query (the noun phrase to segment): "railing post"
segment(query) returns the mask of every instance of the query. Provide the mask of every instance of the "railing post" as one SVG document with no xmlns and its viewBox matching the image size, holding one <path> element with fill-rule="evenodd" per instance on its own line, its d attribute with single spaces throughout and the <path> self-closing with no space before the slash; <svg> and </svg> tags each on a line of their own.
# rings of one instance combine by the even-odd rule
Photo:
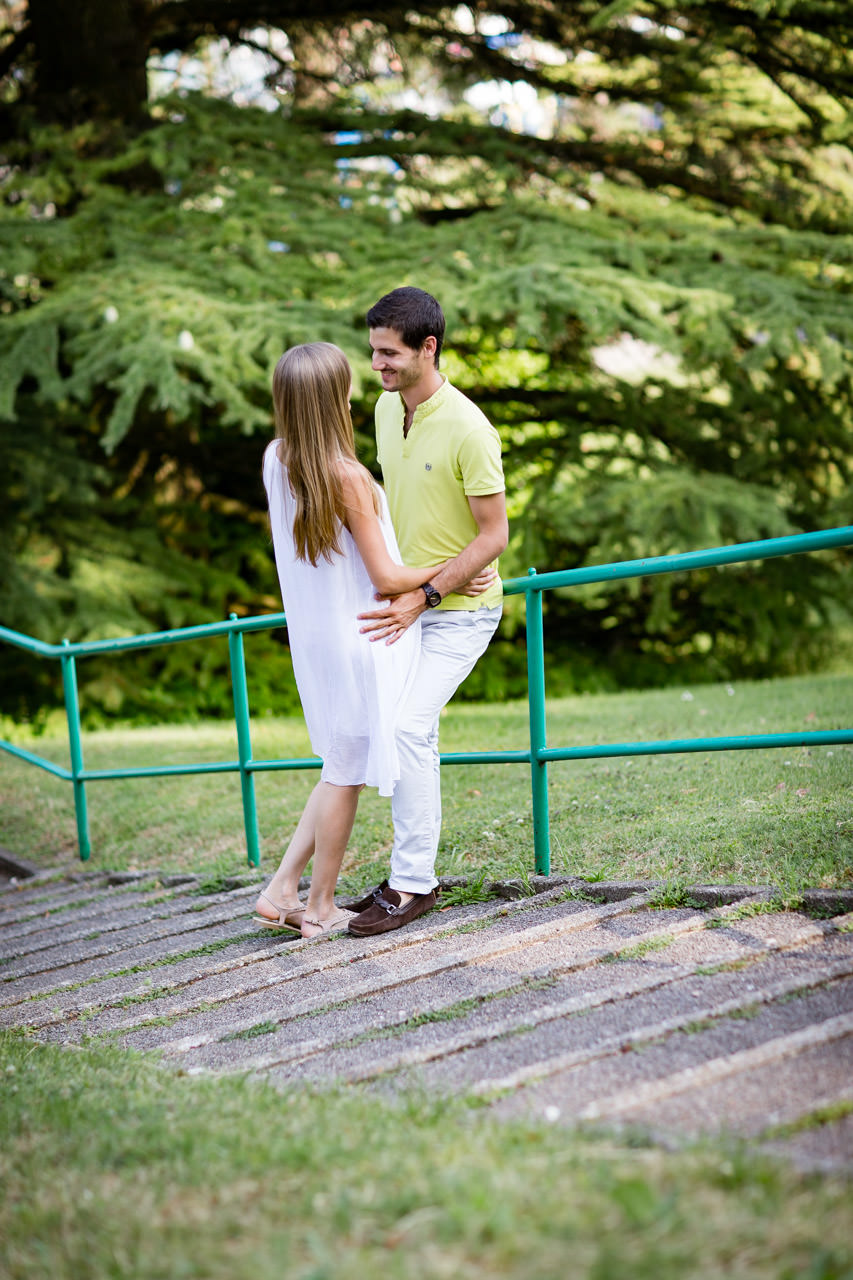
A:
<svg viewBox="0 0 853 1280">
<path fill-rule="evenodd" d="M 91 849 L 85 783 L 79 776 L 83 770 L 83 760 L 78 691 L 75 660 L 73 654 L 61 654 L 61 660 L 64 696 L 69 737 L 70 760 L 78 839 L 78 847 L 81 860 L 89 860 Z M 65 637 L 62 645 L 67 646 L 71 643 Z"/>
<path fill-rule="evenodd" d="M 243 638 L 240 632 L 231 629 L 228 636 L 234 710 L 236 724 L 243 808 L 248 864 L 257 867 L 260 862 L 258 826 L 253 773 L 247 768 L 251 758 L 250 722 Z M 229 619 L 236 621 L 238 616 L 232 612 Z"/>
<path fill-rule="evenodd" d="M 547 745 L 546 734 L 544 652 L 542 592 L 529 587 L 526 592 L 526 629 L 532 802 L 534 837 L 534 860 L 536 874 L 550 875 L 550 834 L 547 765 L 539 756 Z M 529 568 L 528 576 L 536 576 L 536 568 Z"/>
</svg>

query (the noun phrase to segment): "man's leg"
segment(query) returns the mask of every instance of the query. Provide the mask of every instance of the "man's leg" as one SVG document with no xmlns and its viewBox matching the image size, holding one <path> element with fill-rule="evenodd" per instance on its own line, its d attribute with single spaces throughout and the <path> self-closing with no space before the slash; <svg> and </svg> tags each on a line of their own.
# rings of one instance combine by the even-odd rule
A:
<svg viewBox="0 0 853 1280">
<path fill-rule="evenodd" d="M 408 923 L 434 906 L 436 881 L 434 868 L 441 823 L 438 733 L 439 713 L 486 648 L 501 618 L 501 609 L 440 612 L 423 616 L 421 656 L 413 687 L 398 722 L 397 743 L 401 773 L 391 800 L 395 834 L 389 881 L 356 906 L 359 913 L 348 923 L 349 932 L 357 936 L 374 936 Z"/>
<path fill-rule="evenodd" d="M 425 894 L 437 885 L 434 868 L 441 826 L 441 801 L 439 763 L 438 730 L 440 712 L 484 652 L 500 620 L 501 610 L 497 608 L 472 611 L 441 611 L 423 616 L 421 656 L 416 678 L 398 723 L 397 740 L 401 773 L 392 798 L 394 842 L 391 858 L 390 887 L 405 894 Z"/>
</svg>

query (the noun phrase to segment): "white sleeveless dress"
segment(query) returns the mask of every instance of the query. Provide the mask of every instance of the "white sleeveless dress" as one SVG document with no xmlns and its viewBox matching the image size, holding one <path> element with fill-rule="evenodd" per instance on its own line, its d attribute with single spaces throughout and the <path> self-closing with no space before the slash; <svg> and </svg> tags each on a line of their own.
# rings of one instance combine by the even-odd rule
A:
<svg viewBox="0 0 853 1280">
<path fill-rule="evenodd" d="M 358 613 L 377 607 L 375 590 L 350 532 L 344 526 L 339 540 L 343 551 L 330 562 L 321 557 L 316 567 L 296 558 L 292 534 L 295 504 L 274 440 L 264 451 L 263 476 L 268 497 L 272 536 L 287 626 L 294 673 L 313 750 L 323 761 L 322 780 L 336 785 L 374 785 L 382 795 L 391 795 L 400 772 L 394 733 L 399 712 L 413 680 L 420 650 L 420 622 L 412 626 L 391 646 L 382 641 L 372 642 L 359 631 Z M 384 493 L 380 490 L 380 523 L 389 554 L 396 563 L 402 564 Z"/>
</svg>

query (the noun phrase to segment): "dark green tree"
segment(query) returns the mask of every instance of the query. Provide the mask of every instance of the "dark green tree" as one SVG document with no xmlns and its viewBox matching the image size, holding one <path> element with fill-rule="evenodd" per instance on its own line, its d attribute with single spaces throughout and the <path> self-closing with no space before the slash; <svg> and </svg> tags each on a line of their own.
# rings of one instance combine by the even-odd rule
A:
<svg viewBox="0 0 853 1280">
<path fill-rule="evenodd" d="M 48 5 L 7 7 L 5 163 L 0 211 L 0 544 L 5 624 L 51 638 L 113 634 L 278 607 L 257 471 L 270 426 L 268 376 L 286 344 L 322 336 L 343 345 L 356 364 L 355 422 L 368 460 L 374 388 L 364 355 L 363 313 L 381 291 L 409 280 L 440 296 L 450 320 L 448 368 L 502 427 L 513 506 L 514 540 L 505 573 L 656 554 L 849 522 L 851 417 L 850 51 L 842 3 L 526 4 L 412 11 L 320 4 L 308 27 L 294 4 L 86 1 Z M 823 556 L 754 568 L 602 588 L 548 600 L 549 646 L 564 656 L 575 684 L 783 671 L 812 660 L 850 595 L 842 556 Z M 145 64 L 168 53 L 196 50 L 213 36 L 265 45 L 265 29 L 288 33 L 267 69 L 282 106 L 273 113 L 197 96 L 146 101 Z M 165 649 L 144 664 L 93 667 L 87 705 L 135 713 L 227 705 L 222 657 Z M 469 106 L 463 91 L 489 77 L 530 85 L 543 96 L 551 122 L 535 134 Z M 4 668 L 3 705 L 34 708 L 46 695 L 44 672 L 14 662 Z M 511 607 L 500 660 L 484 667 L 478 691 L 519 691 Z M 398 107 L 405 84 L 443 105 L 439 117 Z M 275 672 L 261 694 L 270 705 L 290 705 Z"/>
</svg>

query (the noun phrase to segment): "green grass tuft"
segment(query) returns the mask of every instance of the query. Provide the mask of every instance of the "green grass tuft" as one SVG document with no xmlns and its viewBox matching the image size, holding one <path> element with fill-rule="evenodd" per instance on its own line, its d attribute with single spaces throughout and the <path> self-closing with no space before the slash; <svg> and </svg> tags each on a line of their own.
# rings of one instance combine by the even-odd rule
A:
<svg viewBox="0 0 853 1280">
<path fill-rule="evenodd" d="M 280 1029 L 280 1023 L 273 1020 L 266 1020 L 246 1029 L 232 1032 L 221 1038 L 223 1042 L 239 1040 L 249 1040 L 271 1034 Z"/>
<path fill-rule="evenodd" d="M 455 907 L 491 901 L 499 896 L 497 889 L 493 887 L 494 882 L 487 882 L 485 869 L 473 874 L 465 885 L 458 886 L 442 889 L 439 901 L 442 908 L 449 907 Z"/>
<path fill-rule="evenodd" d="M 691 895 L 687 887 L 677 882 L 672 882 L 651 890 L 647 905 L 651 909 L 660 910 L 674 908 L 688 908 L 698 910 L 707 910 L 707 905 Z"/>
</svg>

